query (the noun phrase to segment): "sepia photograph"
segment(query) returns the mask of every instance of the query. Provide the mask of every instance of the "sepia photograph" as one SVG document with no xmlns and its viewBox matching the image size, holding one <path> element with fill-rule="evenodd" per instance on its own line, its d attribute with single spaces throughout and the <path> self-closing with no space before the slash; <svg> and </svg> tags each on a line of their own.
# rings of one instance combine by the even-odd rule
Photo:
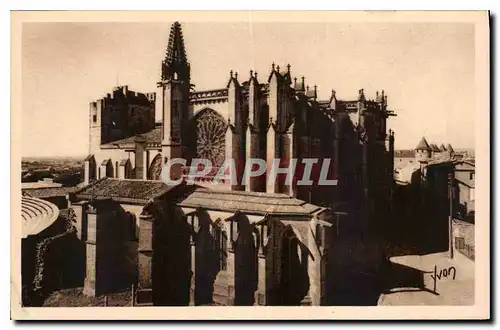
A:
<svg viewBox="0 0 500 330">
<path fill-rule="evenodd" d="M 490 311 L 490 189 L 489 12 L 247 12 L 12 12 L 12 215 L 11 314 L 14 319 L 379 319 L 488 319 Z"/>
</svg>

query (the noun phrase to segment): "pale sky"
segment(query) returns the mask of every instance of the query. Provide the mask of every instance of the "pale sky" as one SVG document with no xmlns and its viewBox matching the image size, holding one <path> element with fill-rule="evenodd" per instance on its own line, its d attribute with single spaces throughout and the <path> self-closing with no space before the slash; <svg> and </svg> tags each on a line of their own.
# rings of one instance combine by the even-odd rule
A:
<svg viewBox="0 0 500 330">
<path fill-rule="evenodd" d="M 251 69 L 258 72 L 260 82 L 266 80 L 273 61 L 283 67 L 290 63 L 293 76 L 306 76 L 306 84 L 317 85 L 320 99 L 328 99 L 332 88 L 336 90 L 338 99 L 355 99 L 359 89 L 364 88 L 367 96 L 374 99 L 376 90 L 386 90 L 390 107 L 399 115 L 389 119 L 389 127 L 395 131 L 397 149 L 416 147 L 422 136 L 426 136 L 429 142 L 450 143 L 456 148 L 473 148 L 475 123 L 474 24 L 436 23 L 263 23 L 190 23 L 181 21 L 193 83 L 197 90 L 225 88 L 231 68 L 239 73 L 240 81 L 247 80 Z M 22 156 L 75 156 L 88 154 L 88 103 L 108 93 L 117 85 L 128 85 L 131 90 L 141 92 L 155 92 L 172 22 L 159 23 L 25 23 L 23 27 L 22 56 Z"/>
</svg>

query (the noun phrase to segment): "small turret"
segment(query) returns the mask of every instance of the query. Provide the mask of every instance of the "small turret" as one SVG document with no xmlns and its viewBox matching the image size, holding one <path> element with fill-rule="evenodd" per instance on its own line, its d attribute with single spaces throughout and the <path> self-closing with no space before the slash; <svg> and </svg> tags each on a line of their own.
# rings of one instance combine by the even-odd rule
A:
<svg viewBox="0 0 500 330">
<path fill-rule="evenodd" d="M 428 161 L 431 156 L 431 154 L 432 150 L 424 136 L 422 138 L 417 146 L 416 145 L 415 152 L 415 156 L 416 160 L 420 162 L 424 162 Z"/>
</svg>

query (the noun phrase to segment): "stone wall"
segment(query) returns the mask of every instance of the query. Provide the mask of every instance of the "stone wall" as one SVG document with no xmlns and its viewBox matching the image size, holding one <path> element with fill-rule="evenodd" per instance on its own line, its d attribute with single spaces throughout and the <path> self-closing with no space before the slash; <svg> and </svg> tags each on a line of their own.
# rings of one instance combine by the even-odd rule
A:
<svg viewBox="0 0 500 330">
<path fill-rule="evenodd" d="M 83 261 L 82 246 L 76 235 L 76 229 L 72 222 L 73 217 L 71 212 L 63 212 L 62 216 L 53 225 L 36 237 L 32 237 L 23 242 L 23 305 L 28 306 L 41 306 L 45 298 L 55 290 L 64 288 L 80 286 L 83 280 Z"/>
<path fill-rule="evenodd" d="M 452 226 L 454 250 L 465 255 L 471 260 L 475 260 L 475 225 L 464 221 L 454 219 Z"/>
</svg>

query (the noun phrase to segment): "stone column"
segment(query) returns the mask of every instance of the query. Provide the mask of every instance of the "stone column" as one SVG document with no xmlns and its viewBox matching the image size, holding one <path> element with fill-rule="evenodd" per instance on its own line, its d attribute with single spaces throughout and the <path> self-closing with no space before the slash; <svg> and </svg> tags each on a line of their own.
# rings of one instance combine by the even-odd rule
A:
<svg viewBox="0 0 500 330">
<path fill-rule="evenodd" d="M 98 219 L 99 213 L 95 205 L 89 205 L 87 212 L 87 238 L 85 242 L 86 255 L 85 276 L 83 294 L 89 296 L 97 296 L 100 288 L 98 284 L 99 268 L 100 259 L 98 253 L 98 227 L 99 223 Z"/>
<path fill-rule="evenodd" d="M 258 225 L 258 229 L 260 234 L 260 243 L 258 247 L 258 285 L 257 290 L 255 294 L 255 305 L 265 306 L 267 301 L 266 296 L 266 283 L 267 279 L 266 272 L 266 266 L 267 262 L 265 250 L 264 248 L 268 242 L 268 236 L 267 238 L 268 229 L 267 224 L 263 223 L 264 224 Z"/>
<path fill-rule="evenodd" d="M 148 160 L 148 151 L 144 150 L 143 152 L 142 163 L 142 176 L 140 177 L 138 177 L 138 179 L 147 180 L 148 178 L 148 171 L 149 167 Z M 137 160 L 136 161 L 137 163 Z"/>
<path fill-rule="evenodd" d="M 227 261 L 227 284 L 228 292 L 227 299 L 228 305 L 233 306 L 235 303 L 235 282 L 236 278 L 235 267 L 235 250 L 232 248 L 228 250 Z"/>
<path fill-rule="evenodd" d="M 258 131 L 254 130 L 250 124 L 246 131 L 246 158 L 247 162 L 252 158 L 258 158 L 260 154 L 259 145 L 260 144 Z M 244 181 L 246 191 L 257 191 L 258 188 L 261 181 L 261 177 L 249 177 L 245 183 Z"/>
<path fill-rule="evenodd" d="M 283 149 L 282 154 L 284 165 L 289 167 L 288 168 L 287 176 L 286 180 L 290 179 L 290 184 L 286 184 L 288 183 L 284 181 L 282 186 L 284 189 L 283 193 L 288 194 L 286 195 L 297 197 L 297 187 L 295 177 L 296 169 L 296 165 L 292 168 L 292 161 L 296 161 L 294 153 L 294 124 L 292 124 L 287 132 L 283 136 Z"/>
<path fill-rule="evenodd" d="M 75 222 L 76 222 L 75 226 L 77 230 L 77 236 L 79 240 L 85 241 L 87 237 L 87 221 L 88 201 L 79 201 L 81 202 L 72 203 L 71 207 L 75 213 Z"/>
<path fill-rule="evenodd" d="M 191 244 L 191 276 L 190 297 L 190 305 L 195 305 L 195 301 L 196 295 L 195 296 L 196 288 L 196 246 L 194 241 L 192 241 Z"/>
<path fill-rule="evenodd" d="M 135 168 L 135 178 L 138 179 L 143 179 L 143 180 L 147 178 L 147 163 L 145 145 L 145 141 L 142 139 L 138 138 L 135 143 L 135 148 L 133 154 L 135 155 L 134 158 L 134 163 L 132 164 Z"/>
<path fill-rule="evenodd" d="M 143 212 L 140 217 L 140 226 L 139 241 L 138 256 L 139 280 L 137 294 L 137 305 L 153 305 L 153 287 L 152 282 L 153 260 L 153 246 L 152 244 L 153 234 L 154 216 L 151 214 L 144 211 Z"/>
<path fill-rule="evenodd" d="M 235 305 L 235 291 L 236 273 L 235 250 L 236 246 L 236 242 L 238 238 L 238 213 L 235 216 L 225 223 L 225 229 L 228 234 L 228 238 L 227 261 L 227 286 L 228 290 L 227 295 L 228 299 L 227 300 L 229 305 Z"/>
<path fill-rule="evenodd" d="M 322 225 L 318 223 L 318 219 L 315 217 L 309 222 L 310 228 L 307 240 L 307 245 L 313 256 L 314 257 L 309 259 L 308 268 L 308 273 L 310 284 L 309 294 L 312 306 L 318 306 L 322 305 L 322 299 L 324 287 L 324 279 L 322 275 L 323 271 L 322 267 L 324 255 L 324 229 Z"/>
<path fill-rule="evenodd" d="M 241 149 L 241 138 L 237 131 L 235 127 L 230 123 L 228 126 L 225 137 L 225 157 L 226 161 L 234 160 L 235 174 L 231 173 L 231 177 L 235 177 L 237 182 L 231 182 L 231 190 L 243 190 L 242 174 L 244 169 L 245 160 L 241 157 L 240 153 Z"/>
<path fill-rule="evenodd" d="M 266 158 L 267 162 L 266 179 L 266 193 L 279 193 L 279 182 L 277 175 L 273 184 L 271 181 L 271 177 L 270 177 L 275 159 L 280 157 L 279 154 L 279 135 L 276 131 L 276 125 L 272 122 L 272 118 L 269 119 L 271 123 L 268 129 L 267 134 L 267 146 L 266 150 L 267 154 Z"/>
<path fill-rule="evenodd" d="M 90 169 L 90 161 L 86 160 L 84 164 L 84 184 L 87 185 L 90 183 L 91 176 Z"/>
</svg>

